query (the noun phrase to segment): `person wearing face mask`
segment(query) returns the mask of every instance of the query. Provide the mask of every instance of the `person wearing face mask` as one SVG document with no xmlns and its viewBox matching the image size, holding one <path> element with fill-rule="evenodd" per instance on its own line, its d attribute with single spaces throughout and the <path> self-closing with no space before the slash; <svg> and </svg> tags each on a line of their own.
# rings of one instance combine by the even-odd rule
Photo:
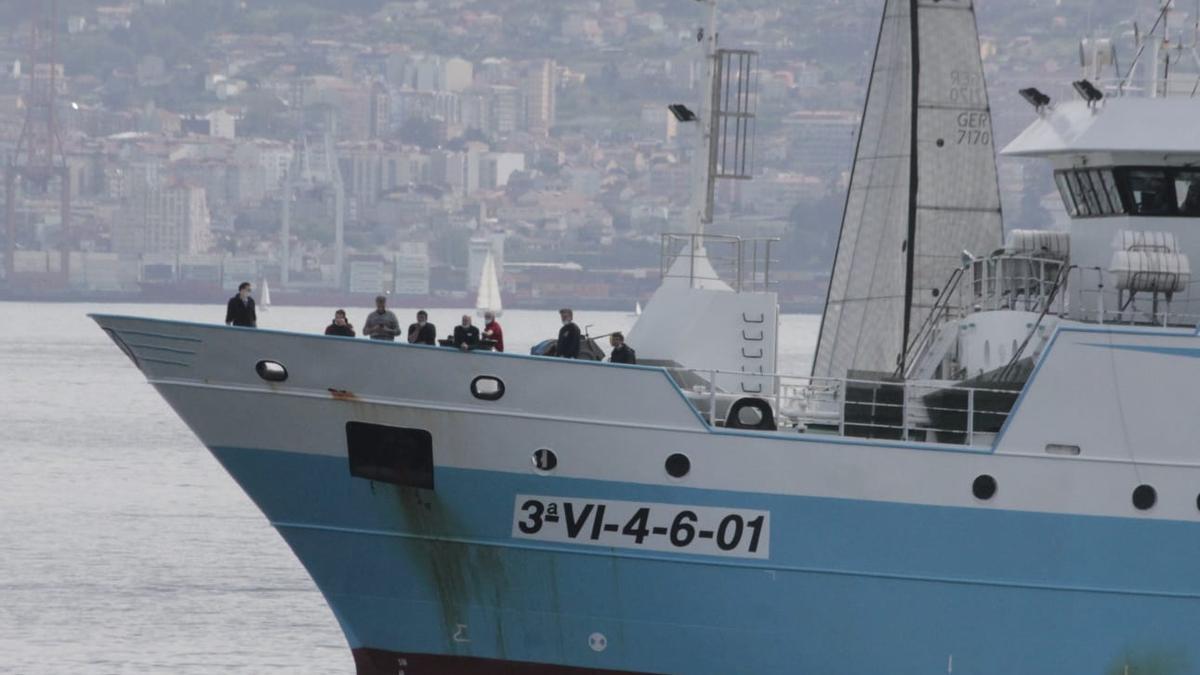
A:
<svg viewBox="0 0 1200 675">
<path fill-rule="evenodd" d="M 325 330 L 325 335 L 349 337 L 355 337 L 356 334 L 352 325 L 347 319 L 344 309 L 338 309 L 335 313 L 333 321 Z"/>
<path fill-rule="evenodd" d="M 419 310 L 416 315 L 417 321 L 408 327 L 407 338 L 408 343 L 413 344 L 437 345 L 437 334 L 435 325 L 428 322 L 428 316 L 426 310 Z"/>
<path fill-rule="evenodd" d="M 381 295 L 376 297 L 376 310 L 369 314 L 364 324 L 363 333 L 370 338 L 377 340 L 393 341 L 399 333 L 399 325 L 395 314 L 386 308 L 386 296 Z"/>
<path fill-rule="evenodd" d="M 579 328 L 573 321 L 573 310 L 566 308 L 559 310 L 562 326 L 558 334 L 556 349 L 557 357 L 575 359 L 579 357 L 581 342 L 581 333 Z"/>
<path fill-rule="evenodd" d="M 478 328 L 472 325 L 472 320 L 470 315 L 463 314 L 460 326 L 455 327 L 452 341 L 452 345 L 464 351 L 467 351 L 474 348 L 478 345 L 480 337 L 480 333 Z"/>
<path fill-rule="evenodd" d="M 494 343 L 493 349 L 498 352 L 504 352 L 504 342 L 502 329 L 496 318 L 495 313 L 490 310 L 484 313 L 485 324 L 483 334 L 483 338 Z"/>
<path fill-rule="evenodd" d="M 239 285 L 237 294 L 228 300 L 225 321 L 226 325 L 245 327 L 256 327 L 256 320 L 255 301 L 250 295 L 252 288 L 250 282 L 244 282 Z"/>
</svg>

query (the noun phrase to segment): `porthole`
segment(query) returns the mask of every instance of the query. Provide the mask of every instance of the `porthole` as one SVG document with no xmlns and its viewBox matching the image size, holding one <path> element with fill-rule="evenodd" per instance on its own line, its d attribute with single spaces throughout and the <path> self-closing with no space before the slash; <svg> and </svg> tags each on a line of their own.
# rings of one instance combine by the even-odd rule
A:
<svg viewBox="0 0 1200 675">
<path fill-rule="evenodd" d="M 500 399 L 505 393 L 505 386 L 502 380 L 493 376 L 478 376 L 472 380 L 470 388 L 473 396 L 478 399 L 490 401 L 494 401 Z"/>
<path fill-rule="evenodd" d="M 997 483 L 993 476 L 983 474 L 975 478 L 972 485 L 972 492 L 975 497 L 980 500 L 989 500 L 996 494 L 997 488 Z"/>
<path fill-rule="evenodd" d="M 557 466 L 557 459 L 556 454 L 552 450 L 545 448 L 540 448 L 535 451 L 532 456 L 532 462 L 536 470 L 543 472 L 549 472 L 554 470 Z"/>
<path fill-rule="evenodd" d="M 1197 509 L 1200 510 L 1200 495 L 1198 495 L 1196 501 Z"/>
<path fill-rule="evenodd" d="M 1155 488 L 1147 484 L 1143 484 L 1136 487 L 1132 494 L 1132 502 L 1136 509 L 1143 510 L 1148 510 L 1155 505 L 1157 498 L 1157 494 Z"/>
<path fill-rule="evenodd" d="M 681 453 L 673 453 L 666 459 L 665 466 L 666 472 L 671 476 L 675 478 L 681 478 L 687 475 L 690 471 L 690 459 L 685 455 Z"/>
<path fill-rule="evenodd" d="M 259 377 L 264 380 L 271 382 L 282 382 L 288 379 L 288 372 L 285 366 L 279 362 L 268 360 L 261 360 L 256 363 L 255 369 Z"/>
</svg>

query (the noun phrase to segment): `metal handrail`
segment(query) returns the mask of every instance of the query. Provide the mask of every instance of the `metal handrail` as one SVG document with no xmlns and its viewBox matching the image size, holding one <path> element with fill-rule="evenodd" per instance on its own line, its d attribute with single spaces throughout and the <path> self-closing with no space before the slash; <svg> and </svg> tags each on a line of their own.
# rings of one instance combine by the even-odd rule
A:
<svg viewBox="0 0 1200 675">
<path fill-rule="evenodd" d="M 914 365 L 912 356 L 922 352 L 935 333 L 934 328 L 942 323 L 949 311 L 951 299 L 956 292 L 966 267 L 959 267 L 953 272 L 941 291 L 935 304 L 911 342 L 900 356 L 894 375 L 907 377 L 911 372 Z"/>
<path fill-rule="evenodd" d="M 954 381 L 890 381 L 819 377 L 771 373 L 753 376 L 772 379 L 775 384 L 771 396 L 761 397 L 720 387 L 722 377 L 734 381 L 742 381 L 748 374 L 739 371 L 708 369 L 673 369 L 690 373 L 703 382 L 683 391 L 688 401 L 713 426 L 723 425 L 732 403 L 743 398 L 758 398 L 771 404 L 780 432 L 806 431 L 811 427 L 826 430 L 839 436 L 863 436 L 865 431 L 906 441 L 919 440 L 941 444 L 974 446 L 991 442 L 991 433 L 977 430 L 976 418 L 990 420 L 997 429 L 1010 412 L 1006 406 L 977 400 L 982 393 L 1015 398 L 1019 391 L 1013 388 L 965 387 Z M 899 393 L 898 399 L 853 400 L 845 394 L 856 387 L 866 391 Z M 926 402 L 925 397 L 937 391 L 965 397 L 965 405 L 954 405 L 954 395 L 943 401 Z M 947 426 L 937 421 L 957 418 L 964 420 L 959 427 Z"/>
<path fill-rule="evenodd" d="M 769 291 L 775 284 L 770 275 L 771 265 L 780 262 L 772 257 L 772 246 L 781 239 L 772 237 L 748 238 L 732 235 L 697 233 L 668 233 L 660 234 L 660 279 L 685 278 L 691 285 L 698 281 L 726 281 L 737 291 Z M 680 256 L 687 256 L 690 260 L 686 274 L 672 274 L 671 270 Z M 699 274 L 696 268 L 696 260 L 702 257 L 708 261 L 715 276 Z M 730 251 L 727 255 L 714 254 L 710 251 L 722 246 L 727 247 Z"/>
</svg>

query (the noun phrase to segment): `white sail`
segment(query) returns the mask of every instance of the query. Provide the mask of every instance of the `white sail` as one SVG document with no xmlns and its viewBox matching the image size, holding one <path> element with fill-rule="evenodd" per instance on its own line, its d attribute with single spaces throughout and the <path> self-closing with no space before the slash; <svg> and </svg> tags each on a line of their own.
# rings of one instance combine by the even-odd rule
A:
<svg viewBox="0 0 1200 675">
<path fill-rule="evenodd" d="M 266 278 L 264 277 L 261 284 L 260 302 L 258 304 L 259 308 L 265 311 L 271 306 L 270 290 Z"/>
<path fill-rule="evenodd" d="M 492 253 L 489 251 L 482 266 L 476 302 L 477 313 L 481 316 L 487 311 L 493 311 L 498 317 L 502 312 L 502 306 L 499 280 L 497 271 Z"/>
<path fill-rule="evenodd" d="M 642 312 L 642 307 L 639 300 L 635 302 L 634 315 L 637 316 L 641 316 Z"/>
<path fill-rule="evenodd" d="M 939 291 L 960 263 L 962 250 L 980 254 L 998 248 L 1003 237 L 990 114 L 984 81 L 972 0 L 887 0 L 878 40 L 813 371 L 816 376 L 843 377 L 850 370 L 895 371 L 909 341 L 927 317 Z"/>
</svg>

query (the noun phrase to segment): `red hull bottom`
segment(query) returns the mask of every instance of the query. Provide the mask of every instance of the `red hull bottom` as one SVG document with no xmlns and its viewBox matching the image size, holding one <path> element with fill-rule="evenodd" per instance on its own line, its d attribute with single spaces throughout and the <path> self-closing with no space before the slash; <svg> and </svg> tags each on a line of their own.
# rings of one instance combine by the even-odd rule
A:
<svg viewBox="0 0 1200 675">
<path fill-rule="evenodd" d="M 536 663 L 472 657 L 420 654 L 409 654 L 369 648 L 353 649 L 357 675 L 639 675 L 628 671 L 615 671 Z"/>
</svg>

